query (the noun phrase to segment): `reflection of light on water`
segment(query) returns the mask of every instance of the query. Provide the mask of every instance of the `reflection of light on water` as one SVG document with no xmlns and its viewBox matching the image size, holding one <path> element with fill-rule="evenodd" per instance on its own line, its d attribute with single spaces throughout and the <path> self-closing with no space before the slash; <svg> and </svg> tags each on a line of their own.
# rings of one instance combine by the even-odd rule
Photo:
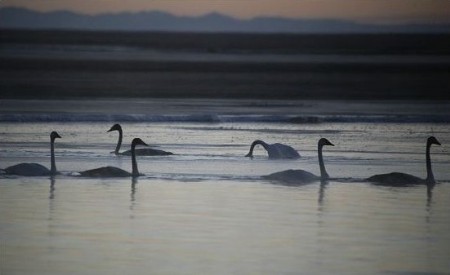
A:
<svg viewBox="0 0 450 275">
<path fill-rule="evenodd" d="M 49 179 L 9 179 L 0 185 L 0 208 L 3 243 L 6 253 L 2 267 L 5 272 L 18 270 L 50 273 L 93 271 L 102 274 L 110 274 L 120 269 L 135 273 L 151 270 L 156 273 L 167 271 L 171 273 L 210 271 L 215 270 L 222 274 L 230 272 L 230 266 L 253 273 L 261 270 L 261 262 L 272 262 L 263 270 L 295 272 L 306 266 L 309 272 L 326 273 L 334 271 L 349 274 L 392 272 L 446 272 L 449 234 L 447 228 L 449 222 L 447 212 L 449 184 L 436 185 L 431 203 L 427 199 L 427 189 L 423 186 L 403 189 L 374 186 L 359 182 L 344 183 L 331 181 L 324 187 L 318 183 L 300 187 L 279 186 L 259 181 L 243 182 L 234 179 L 219 181 L 213 179 L 194 182 L 187 182 L 143 177 L 134 182 L 129 179 L 101 180 L 60 177 L 54 182 L 58 193 L 49 200 Z M 40 257 L 30 257 L 40 250 Z M 173 265 L 174 260 L 183 265 Z"/>
<path fill-rule="evenodd" d="M 52 123 L 2 123 L 0 132 L 1 166 L 30 161 L 49 165 L 48 133 L 56 129 L 63 137 L 55 146 L 57 168 L 64 173 L 53 180 L 46 177 L 28 178 L 0 176 L 0 224 L 4 254 L 1 269 L 7 273 L 93 273 L 100 274 L 123 273 L 203 273 L 226 274 L 238 272 L 249 273 L 296 273 L 300 270 L 307 270 L 311 273 L 337 273 L 352 274 L 389 272 L 396 273 L 444 273 L 448 271 L 449 216 L 448 212 L 450 185 L 448 148 L 450 133 L 446 124 L 322 123 L 125 123 L 124 150 L 135 136 L 177 155 L 162 157 L 138 157 L 139 169 L 145 175 L 134 181 L 130 179 L 91 179 L 68 176 L 73 172 L 109 165 L 131 170 L 130 157 L 112 155 L 118 137 L 106 133 L 112 122 Z M 446 181 L 429 190 L 424 186 L 401 188 L 373 186 L 360 180 L 372 174 L 399 171 L 425 177 L 425 140 L 433 132 L 444 145 L 431 148 L 435 178 Z M 261 175 L 288 169 L 303 169 L 318 174 L 317 141 L 320 137 L 327 137 L 336 145 L 324 151 L 324 159 L 329 175 L 340 180 L 332 180 L 325 185 L 315 183 L 299 187 L 275 185 L 261 179 Z M 257 149 L 253 160 L 244 157 L 255 138 L 288 144 L 297 149 L 303 157 L 298 160 L 268 160 L 265 151 Z"/>
</svg>

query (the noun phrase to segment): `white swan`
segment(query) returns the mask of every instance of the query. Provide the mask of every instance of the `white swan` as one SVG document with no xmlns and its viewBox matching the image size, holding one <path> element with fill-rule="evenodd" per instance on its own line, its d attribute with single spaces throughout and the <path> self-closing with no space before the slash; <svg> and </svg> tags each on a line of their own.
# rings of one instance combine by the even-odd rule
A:
<svg viewBox="0 0 450 275">
<path fill-rule="evenodd" d="M 255 140 L 251 145 L 249 153 L 245 156 L 248 157 L 253 158 L 253 151 L 255 146 L 257 145 L 261 145 L 267 152 L 270 160 L 271 159 L 296 159 L 300 158 L 300 154 L 293 148 L 287 145 L 282 144 L 278 143 L 272 144 L 268 144 L 265 142 L 261 140 Z"/>
<path fill-rule="evenodd" d="M 50 135 L 51 159 L 51 170 L 48 169 L 44 166 L 40 164 L 36 163 L 22 163 L 8 167 L 4 169 L 5 173 L 10 175 L 31 176 L 45 176 L 54 175 L 58 174 L 55 163 L 54 146 L 54 142 L 56 138 L 62 138 L 57 132 L 53 131 Z"/>
<path fill-rule="evenodd" d="M 93 169 L 80 172 L 80 175 L 86 177 L 137 177 L 141 175 L 138 170 L 135 151 L 135 147 L 138 145 L 142 145 L 146 146 L 148 145 L 139 138 L 134 138 L 131 144 L 131 148 L 132 170 L 132 174 L 126 171 L 119 168 L 110 166 Z"/>
<path fill-rule="evenodd" d="M 386 174 L 380 174 L 369 177 L 367 181 L 380 185 L 393 186 L 406 186 L 410 185 L 423 184 L 432 185 L 436 183 L 432 170 L 431 165 L 430 152 L 430 148 L 432 144 L 441 145 L 439 141 L 434 137 L 432 136 L 427 139 L 426 150 L 426 163 L 427 177 L 426 179 L 422 179 L 418 177 L 408 174 L 398 172 L 394 172 Z"/>
<path fill-rule="evenodd" d="M 117 131 L 119 132 L 118 144 L 117 142 L 116 148 L 114 152 L 114 154 L 119 155 L 125 155 L 130 156 L 131 154 L 131 150 L 128 150 L 120 153 L 119 151 L 122 143 L 123 133 L 122 128 L 120 124 L 115 124 L 106 132 Z M 143 149 L 137 149 L 135 153 L 140 156 L 158 156 L 169 155 L 173 155 L 173 153 L 164 151 L 162 150 L 147 148 Z"/>
<path fill-rule="evenodd" d="M 320 170 L 320 176 L 317 176 L 307 171 L 303 170 L 287 170 L 279 172 L 274 173 L 263 177 L 263 178 L 275 181 L 277 181 L 289 184 L 303 184 L 321 180 L 324 181 L 329 179 L 329 175 L 326 171 L 322 155 L 322 149 L 324 145 L 335 146 L 331 142 L 324 138 L 321 138 L 318 142 L 318 155 Z"/>
</svg>

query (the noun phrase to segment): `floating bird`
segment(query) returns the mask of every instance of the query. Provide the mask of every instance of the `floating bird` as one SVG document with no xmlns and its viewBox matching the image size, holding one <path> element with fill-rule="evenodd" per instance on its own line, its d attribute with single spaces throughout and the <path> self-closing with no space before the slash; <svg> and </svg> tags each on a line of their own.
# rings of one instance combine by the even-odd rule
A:
<svg viewBox="0 0 450 275">
<path fill-rule="evenodd" d="M 249 153 L 245 156 L 248 157 L 253 158 L 253 151 L 255 146 L 257 145 L 261 145 L 267 152 L 270 160 L 271 159 L 296 159 L 300 158 L 300 154 L 293 148 L 287 145 L 282 144 L 278 143 L 272 144 L 268 144 L 261 140 L 255 140 L 251 145 Z"/>
<path fill-rule="evenodd" d="M 122 143 L 123 133 L 122 128 L 120 124 L 115 124 L 106 132 L 118 131 L 119 133 L 118 144 L 117 142 L 116 148 L 114 152 L 114 154 L 119 155 L 125 155 L 130 156 L 131 154 L 131 150 L 126 151 L 120 153 L 119 151 Z M 162 150 L 147 148 L 143 149 L 137 149 L 136 151 L 136 155 L 141 156 L 158 156 L 169 155 L 173 155 L 173 153 L 164 151 Z"/>
<path fill-rule="evenodd" d="M 55 163 L 54 146 L 54 142 L 56 138 L 62 138 L 57 132 L 53 131 L 50 135 L 51 160 L 51 170 L 48 169 L 44 166 L 40 164 L 36 163 L 22 163 L 8 167 L 4 170 L 6 174 L 14 175 L 27 176 L 50 176 L 58 174 Z"/>
<path fill-rule="evenodd" d="M 110 166 L 93 169 L 80 172 L 80 175 L 84 177 L 136 177 L 140 176 L 138 169 L 136 158 L 135 147 L 138 145 L 142 145 L 146 146 L 148 145 L 139 138 L 134 138 L 131 144 L 132 174 L 126 171 L 119 168 Z"/>
<path fill-rule="evenodd" d="M 292 170 L 292 169 L 274 173 L 263 177 L 263 178 L 275 181 L 286 183 L 292 185 L 304 184 L 316 181 L 325 181 L 329 179 L 329 175 L 326 171 L 322 155 L 322 149 L 324 145 L 335 146 L 331 142 L 324 138 L 321 138 L 318 142 L 318 155 L 320 170 L 320 176 L 317 176 L 307 171 L 303 170 Z"/>
<path fill-rule="evenodd" d="M 405 186 L 422 184 L 433 185 L 436 183 L 432 170 L 431 164 L 430 153 L 430 149 L 432 144 L 441 145 L 439 141 L 435 137 L 431 136 L 427 139 L 426 150 L 426 162 L 427 178 L 423 179 L 406 173 L 395 172 L 384 174 L 380 174 L 369 177 L 367 180 L 368 181 L 378 185 L 393 186 L 399 186 L 397 187 Z"/>
</svg>

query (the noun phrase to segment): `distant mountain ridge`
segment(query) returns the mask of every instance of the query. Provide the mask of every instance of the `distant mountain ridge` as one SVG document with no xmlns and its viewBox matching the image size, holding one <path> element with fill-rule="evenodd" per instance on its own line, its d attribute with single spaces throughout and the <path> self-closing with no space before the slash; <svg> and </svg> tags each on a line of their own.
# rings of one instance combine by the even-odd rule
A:
<svg viewBox="0 0 450 275">
<path fill-rule="evenodd" d="M 39 12 L 21 8 L 6 7 L 0 9 L 0 29 L 48 29 L 91 30 L 132 31 L 166 31 L 189 32 L 241 32 L 264 33 L 390 33 L 450 33 L 450 24 L 420 24 L 386 25 L 363 24 L 344 20 L 322 19 L 293 19 L 278 17 L 256 17 L 252 19 L 242 20 L 218 13 L 211 13 L 197 17 L 177 16 L 164 12 L 156 11 L 109 13 L 94 15 L 86 15 L 67 11 Z"/>
</svg>

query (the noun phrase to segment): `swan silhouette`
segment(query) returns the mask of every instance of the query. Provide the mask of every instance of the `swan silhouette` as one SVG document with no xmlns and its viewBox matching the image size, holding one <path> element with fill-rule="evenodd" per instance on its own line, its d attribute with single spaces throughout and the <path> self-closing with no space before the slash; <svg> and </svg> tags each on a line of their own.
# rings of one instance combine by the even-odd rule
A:
<svg viewBox="0 0 450 275">
<path fill-rule="evenodd" d="M 130 156 L 131 154 L 131 150 L 128 150 L 123 152 L 119 152 L 122 143 L 123 133 L 122 128 L 120 124 L 115 124 L 106 132 L 118 131 L 119 133 L 118 144 L 117 142 L 116 148 L 114 152 L 114 154 L 119 155 L 125 155 Z M 173 155 L 173 153 L 164 151 L 162 150 L 147 148 L 143 149 L 137 149 L 135 153 L 139 156 L 158 156 L 169 155 Z"/>
<path fill-rule="evenodd" d="M 249 153 L 245 156 L 248 157 L 253 158 L 253 151 L 255 146 L 257 145 L 261 145 L 267 152 L 270 160 L 271 159 L 296 159 L 300 158 L 300 154 L 293 148 L 287 145 L 282 144 L 278 143 L 272 144 L 268 144 L 265 142 L 261 140 L 255 140 L 251 145 Z"/>
<path fill-rule="evenodd" d="M 431 136 L 427 139 L 426 150 L 426 162 L 427 178 L 423 179 L 406 173 L 395 172 L 384 174 L 380 174 L 369 177 L 367 180 L 368 181 L 378 185 L 393 186 L 405 186 L 421 184 L 434 185 L 436 182 L 432 171 L 430 155 L 430 149 L 432 144 L 441 145 L 439 141 L 433 136 Z"/>
<path fill-rule="evenodd" d="M 323 146 L 327 145 L 334 146 L 330 141 L 325 138 L 321 138 L 318 142 L 318 155 L 320 170 L 320 176 L 317 176 L 307 171 L 303 170 L 292 170 L 292 169 L 274 173 L 263 177 L 264 178 L 269 180 L 282 182 L 290 184 L 303 184 L 312 182 L 317 181 L 325 181 L 329 179 L 329 175 L 326 171 L 323 159 L 322 152 Z"/>
<path fill-rule="evenodd" d="M 81 176 L 86 177 L 137 177 L 141 175 L 139 173 L 136 159 L 135 148 L 138 145 L 142 145 L 146 146 L 148 145 L 139 138 L 134 138 L 131 144 L 131 148 L 132 170 L 132 174 L 126 171 L 116 167 L 108 166 L 84 171 L 79 173 Z"/>
<path fill-rule="evenodd" d="M 10 175 L 31 176 L 50 176 L 58 174 L 55 163 L 54 146 L 54 142 L 56 138 L 62 138 L 56 131 L 52 131 L 50 135 L 51 160 L 51 170 L 48 169 L 44 166 L 40 164 L 36 163 L 22 163 L 8 167 L 4 169 L 5 173 Z"/>
</svg>

